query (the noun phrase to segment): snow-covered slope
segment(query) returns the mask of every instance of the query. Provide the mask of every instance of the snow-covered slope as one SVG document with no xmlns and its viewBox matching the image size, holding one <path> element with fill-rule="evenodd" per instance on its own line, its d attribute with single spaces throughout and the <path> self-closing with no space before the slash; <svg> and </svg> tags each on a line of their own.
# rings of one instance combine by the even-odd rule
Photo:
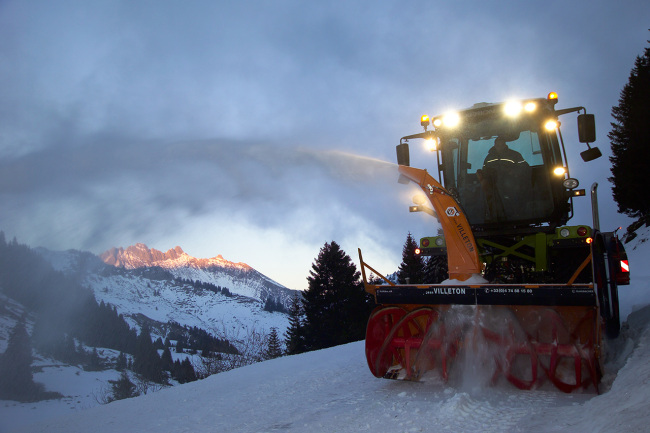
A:
<svg viewBox="0 0 650 433">
<path fill-rule="evenodd" d="M 564 394 L 552 389 L 521 391 L 511 387 L 479 388 L 446 385 L 437 380 L 422 383 L 400 382 L 374 378 L 367 370 L 362 341 L 326 350 L 277 359 L 212 376 L 204 380 L 74 413 L 61 418 L 25 426 L 24 432 L 45 431 L 67 433 L 92 431 L 96 433 L 133 431 L 158 433 L 183 431 L 200 432 L 350 432 L 390 433 L 395 432 L 577 432 L 646 431 L 650 421 L 650 361 L 650 331 L 648 327 L 650 309 L 645 309 L 632 316 L 640 332 L 628 335 L 631 351 L 608 391 L 602 394 Z M 0 419 L 12 412 L 0 406 Z"/>
<path fill-rule="evenodd" d="M 222 338 L 236 341 L 253 331 L 268 333 L 274 326 L 282 334 L 289 322 L 286 314 L 263 311 L 265 298 L 244 296 L 240 293 L 256 293 L 260 295 L 271 293 L 288 295 L 293 292 L 271 281 L 265 286 L 259 281 L 268 280 L 264 277 L 246 278 L 246 275 L 260 274 L 251 268 L 236 268 L 238 272 L 243 272 L 244 276 L 240 277 L 235 273 L 208 268 L 180 265 L 197 260 L 182 252 L 172 261 L 180 266 L 175 267 L 167 260 L 138 262 L 142 267 L 117 267 L 105 263 L 90 253 L 73 250 L 56 252 L 39 248 L 35 249 L 58 270 L 76 277 L 80 283 L 92 289 L 96 299 L 115 306 L 120 314 L 124 315 L 130 325 L 139 328 L 142 316 L 162 324 L 172 321 L 191 327 L 195 326 Z M 198 287 L 178 281 L 178 278 L 211 283 L 229 290 L 221 292 Z M 166 264 L 165 268 L 157 265 L 146 266 L 142 263 Z M 233 289 L 239 287 L 239 293 Z M 183 251 L 178 247 L 177 252 Z"/>
<path fill-rule="evenodd" d="M 263 303 L 254 299 L 237 295 L 229 296 L 184 284 L 175 283 L 166 279 L 157 280 L 135 275 L 124 275 L 120 273 L 113 275 L 88 275 L 84 282 L 94 291 L 98 300 L 115 306 L 120 314 L 124 315 L 134 325 L 136 315 L 143 315 L 155 321 L 165 323 L 172 321 L 192 327 L 196 326 L 218 336 L 230 339 L 237 339 L 253 329 L 267 333 L 275 326 L 281 334 L 288 326 L 288 316 L 280 313 L 271 313 L 263 310 Z"/>
<path fill-rule="evenodd" d="M 288 306 L 292 292 L 285 287 L 275 282 L 244 263 L 234 263 L 224 259 L 221 255 L 206 259 L 193 257 L 184 252 L 180 246 L 171 249 L 164 253 L 155 249 L 147 247 L 145 244 L 140 243 L 124 248 L 113 248 L 101 254 L 100 258 L 106 263 L 119 268 L 134 269 L 157 267 L 169 271 L 174 277 L 197 281 L 201 281 L 228 288 L 231 292 L 264 301 L 269 297 L 278 298 Z"/>
</svg>

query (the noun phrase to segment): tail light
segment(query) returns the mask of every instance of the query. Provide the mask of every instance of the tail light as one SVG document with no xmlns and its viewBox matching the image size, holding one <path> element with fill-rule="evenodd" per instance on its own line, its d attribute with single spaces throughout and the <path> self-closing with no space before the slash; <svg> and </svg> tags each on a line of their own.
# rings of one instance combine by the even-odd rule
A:
<svg viewBox="0 0 650 433">
<path fill-rule="evenodd" d="M 629 263 L 627 259 L 625 260 L 620 260 L 620 267 L 619 272 L 616 273 L 616 281 L 618 285 L 629 285 L 630 281 L 630 272 Z"/>
</svg>

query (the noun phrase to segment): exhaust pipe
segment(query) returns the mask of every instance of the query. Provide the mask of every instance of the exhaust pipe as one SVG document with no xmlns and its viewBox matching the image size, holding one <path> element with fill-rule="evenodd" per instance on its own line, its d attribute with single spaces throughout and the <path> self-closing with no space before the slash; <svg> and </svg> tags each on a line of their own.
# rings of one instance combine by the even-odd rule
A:
<svg viewBox="0 0 650 433">
<path fill-rule="evenodd" d="M 592 184 L 591 189 L 592 214 L 593 220 L 593 226 L 594 230 L 600 231 L 599 215 L 598 208 L 598 204 L 597 193 L 598 183 L 596 182 Z"/>
</svg>

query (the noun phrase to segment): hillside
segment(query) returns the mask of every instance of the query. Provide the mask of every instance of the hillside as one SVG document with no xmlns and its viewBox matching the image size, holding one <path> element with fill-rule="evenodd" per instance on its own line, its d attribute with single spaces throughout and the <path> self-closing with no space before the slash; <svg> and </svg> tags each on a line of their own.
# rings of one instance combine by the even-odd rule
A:
<svg viewBox="0 0 650 433">
<path fill-rule="evenodd" d="M 65 397 L 59 400 L 42 401 L 37 404 L 39 415 L 58 412 L 63 408 L 86 408 L 98 405 L 110 388 L 109 381 L 119 378 L 117 368 L 119 358 L 133 363 L 141 346 L 137 337 L 145 325 L 158 345 L 158 358 L 167 347 L 172 359 L 164 367 L 166 372 L 149 383 L 140 382 L 138 393 L 167 386 L 165 378 L 173 385 L 232 368 L 262 359 L 266 339 L 272 328 L 276 328 L 281 339 L 288 322 L 287 314 L 268 311 L 263 300 L 232 293 L 228 288 L 196 280 L 180 279 L 161 266 L 148 266 L 129 269 L 109 265 L 93 254 L 74 250 L 56 252 L 40 248 L 32 249 L 15 241 L 7 243 L 0 233 L 0 355 L 7 349 L 10 333 L 22 317 L 31 338 L 33 361 L 31 365 L 36 382 L 43 385 L 46 392 L 57 388 Z M 291 293 L 287 289 L 267 279 L 267 287 L 275 288 Z M 173 364 L 187 363 L 184 376 Z M 14 402 L 3 402 L 8 406 L 28 407 Z M 218 266 L 211 262 L 212 272 L 219 272 Z M 41 398 L 42 393 L 28 398 Z M 247 272 L 257 272 L 248 267 Z M 240 286 L 247 285 L 240 279 Z"/>
<path fill-rule="evenodd" d="M 175 277 L 195 281 L 201 281 L 219 286 L 226 287 L 232 292 L 244 296 L 264 301 L 269 297 L 277 298 L 288 305 L 293 292 L 272 280 L 245 263 L 236 263 L 226 260 L 220 255 L 210 258 L 196 258 L 184 252 L 180 246 L 170 249 L 164 253 L 141 243 L 125 248 L 111 248 L 99 256 L 106 264 L 125 269 L 162 268 L 170 272 Z"/>
<path fill-rule="evenodd" d="M 193 327 L 197 327 L 224 338 L 237 340 L 252 331 L 268 333 L 273 326 L 283 332 L 288 323 L 287 315 L 279 313 L 272 313 L 264 310 L 265 302 L 269 297 L 287 305 L 294 292 L 274 282 L 245 264 L 234 264 L 219 258 L 209 259 L 196 259 L 186 254 L 179 246 L 165 254 L 140 244 L 124 249 L 116 249 L 102 255 L 103 260 L 89 253 L 73 250 L 57 252 L 40 248 L 36 249 L 54 268 L 76 278 L 82 285 L 91 288 L 97 300 L 115 306 L 120 314 L 124 315 L 130 325 L 139 329 L 144 317 L 159 324 L 148 322 L 154 329 L 154 333 L 164 338 L 164 331 L 155 329 L 170 321 Z M 208 283 L 202 286 L 190 284 L 194 281 Z"/>
</svg>

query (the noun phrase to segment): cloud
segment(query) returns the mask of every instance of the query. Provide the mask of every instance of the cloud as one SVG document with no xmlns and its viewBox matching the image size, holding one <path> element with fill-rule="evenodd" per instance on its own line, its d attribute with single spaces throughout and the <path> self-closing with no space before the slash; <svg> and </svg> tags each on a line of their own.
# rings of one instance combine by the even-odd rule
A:
<svg viewBox="0 0 650 433">
<path fill-rule="evenodd" d="M 297 262 L 296 252 L 317 251 L 324 242 L 336 240 L 353 255 L 356 243 L 381 252 L 383 264 L 398 261 L 407 231 L 419 237 L 438 227 L 405 211 L 413 191 L 395 183 L 393 160 L 399 137 L 420 131 L 419 116 L 513 97 L 538 97 L 556 89 L 563 106 L 583 105 L 596 114 L 601 148 L 607 157 L 608 115 L 647 36 L 647 1 L 625 7 L 606 1 L 531 5 L 512 1 L 496 5 L 473 1 L 438 3 L 355 1 L 313 4 L 296 0 L 223 2 L 99 1 L 24 2 L 9 0 L 0 3 L 0 179 L 0 228 L 32 245 L 99 250 L 142 241 L 163 250 L 174 247 L 157 242 L 177 243 L 197 255 L 229 254 L 244 262 L 249 254 L 264 267 L 289 267 L 261 256 L 275 250 L 262 236 L 279 246 L 275 255 Z M 597 170 L 571 168 L 586 185 L 597 180 L 606 185 L 607 164 L 596 163 Z M 430 154 L 413 151 L 414 166 L 436 168 Z M 579 147 L 571 145 L 570 158 L 579 161 Z M 566 143 L 576 143 L 570 128 L 565 128 Z"/>
</svg>

